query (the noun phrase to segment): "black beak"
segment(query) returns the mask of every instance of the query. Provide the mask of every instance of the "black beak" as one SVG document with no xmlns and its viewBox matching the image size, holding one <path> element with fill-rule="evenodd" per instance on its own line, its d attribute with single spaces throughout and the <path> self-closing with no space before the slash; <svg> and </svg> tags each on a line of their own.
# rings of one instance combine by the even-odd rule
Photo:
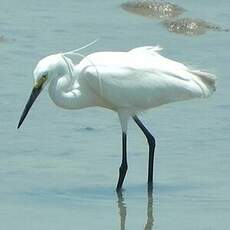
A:
<svg viewBox="0 0 230 230">
<path fill-rule="evenodd" d="M 18 124 L 17 129 L 19 129 L 19 128 L 23 122 L 27 115 L 31 107 L 36 99 L 40 93 L 42 89 L 42 85 L 39 87 L 34 87 L 32 91 L 28 101 L 25 107 L 21 116 Z"/>
</svg>

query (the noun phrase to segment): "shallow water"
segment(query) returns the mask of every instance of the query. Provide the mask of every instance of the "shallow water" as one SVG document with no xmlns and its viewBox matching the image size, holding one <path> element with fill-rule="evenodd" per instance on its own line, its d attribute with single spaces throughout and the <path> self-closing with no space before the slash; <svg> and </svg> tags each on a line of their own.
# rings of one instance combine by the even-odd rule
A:
<svg viewBox="0 0 230 230">
<path fill-rule="evenodd" d="M 0 96 L 1 100 L 0 127 L 1 142 L 0 149 L 0 181 L 0 225 L 1 229 L 35 230 L 46 229 L 124 229 L 129 230 L 144 229 L 147 222 L 149 228 L 162 230 L 169 229 L 206 230 L 227 229 L 230 215 L 229 183 L 230 167 L 229 149 L 230 127 L 229 55 L 229 43 L 230 33 L 211 32 L 196 38 L 184 37 L 169 33 L 156 22 L 124 12 L 120 7 L 122 1 L 64 1 L 26 0 L 22 2 L 14 0 L 8 1 L 2 0 L 1 5 L 2 12 L 0 16 L 1 34 L 13 41 L 0 44 L 1 73 Z M 128 50 L 137 46 L 158 44 L 164 47 L 163 54 L 192 66 L 210 71 L 219 77 L 217 92 L 208 100 L 196 100 L 172 104 L 143 113 L 142 119 L 153 132 L 157 140 L 154 189 L 152 197 L 148 195 L 146 188 L 147 147 L 143 136 L 134 123 L 130 122 L 128 138 L 129 158 L 129 169 L 125 184 L 125 190 L 122 197 L 118 197 L 115 191 L 118 169 L 120 162 L 120 129 L 117 116 L 110 111 L 94 108 L 77 111 L 66 111 L 55 107 L 45 91 L 38 99 L 20 130 L 16 130 L 19 117 L 31 90 L 33 69 L 39 59 L 48 54 L 77 48 L 99 37 L 98 43 L 86 51 L 86 53 L 101 50 Z M 188 16 L 205 19 L 229 29 L 230 2 L 226 0 L 220 2 L 216 8 L 216 1 L 185 1 L 179 0 L 173 2 L 188 9 Z"/>
</svg>

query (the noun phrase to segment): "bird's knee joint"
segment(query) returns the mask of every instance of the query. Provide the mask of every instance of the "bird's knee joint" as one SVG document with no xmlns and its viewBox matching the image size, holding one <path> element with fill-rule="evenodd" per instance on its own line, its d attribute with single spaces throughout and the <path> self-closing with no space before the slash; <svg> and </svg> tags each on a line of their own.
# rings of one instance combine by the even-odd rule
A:
<svg viewBox="0 0 230 230">
<path fill-rule="evenodd" d="M 151 135 L 150 137 L 149 135 L 148 141 L 149 145 L 151 145 L 155 146 L 156 144 L 155 138 Z"/>
<path fill-rule="evenodd" d="M 128 170 L 128 166 L 127 163 L 125 163 L 121 165 L 119 169 L 120 174 L 122 172 L 126 172 Z"/>
</svg>

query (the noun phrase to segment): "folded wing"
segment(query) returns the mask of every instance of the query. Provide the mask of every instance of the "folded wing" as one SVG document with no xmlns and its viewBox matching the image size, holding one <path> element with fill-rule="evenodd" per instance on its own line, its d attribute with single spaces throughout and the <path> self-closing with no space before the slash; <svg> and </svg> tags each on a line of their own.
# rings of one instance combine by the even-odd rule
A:
<svg viewBox="0 0 230 230">
<path fill-rule="evenodd" d="M 94 53 L 86 58 L 80 63 L 81 67 L 81 70 L 79 78 L 79 83 L 86 84 L 99 96 L 105 100 L 111 106 L 115 108 L 124 108 L 131 107 L 142 110 L 158 106 L 167 103 L 201 97 L 208 97 L 215 89 L 215 76 L 205 72 L 190 69 L 181 63 L 165 58 L 158 53 L 160 47 L 140 47 L 127 52 L 108 52 Z"/>
</svg>

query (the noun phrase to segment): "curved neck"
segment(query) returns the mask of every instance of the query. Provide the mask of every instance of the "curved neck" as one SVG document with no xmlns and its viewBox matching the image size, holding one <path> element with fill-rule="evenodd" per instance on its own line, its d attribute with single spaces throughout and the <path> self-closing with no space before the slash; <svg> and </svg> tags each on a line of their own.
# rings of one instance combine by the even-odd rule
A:
<svg viewBox="0 0 230 230">
<path fill-rule="evenodd" d="M 74 83 L 70 78 L 68 75 L 64 75 L 64 76 L 55 78 L 50 82 L 49 89 L 49 94 L 52 100 L 56 105 L 65 109 L 80 109 L 92 106 L 96 106 L 100 104 L 100 101 L 93 92 L 83 88 L 84 87 L 73 89 L 72 88 L 72 87 Z"/>
<path fill-rule="evenodd" d="M 76 79 L 73 75 L 73 71 L 74 72 L 76 76 L 77 73 L 78 75 L 77 66 L 73 66 L 72 62 L 62 55 L 62 61 L 59 67 L 60 68 L 58 72 L 61 73 L 61 74 L 53 78 L 50 83 L 49 88 L 49 94 L 54 103 L 58 106 L 67 109 L 78 109 L 85 108 L 91 106 L 95 106 L 103 104 L 101 101 L 101 99 L 97 97 L 94 93 L 85 86 L 85 87 L 78 85 L 77 78 Z"/>
<path fill-rule="evenodd" d="M 52 100 L 57 106 L 64 107 L 68 106 L 68 100 L 65 94 L 70 85 L 71 80 L 67 78 L 69 77 L 64 76 L 59 78 L 57 77 L 51 80 L 49 87 L 49 93 L 50 97 Z"/>
</svg>

